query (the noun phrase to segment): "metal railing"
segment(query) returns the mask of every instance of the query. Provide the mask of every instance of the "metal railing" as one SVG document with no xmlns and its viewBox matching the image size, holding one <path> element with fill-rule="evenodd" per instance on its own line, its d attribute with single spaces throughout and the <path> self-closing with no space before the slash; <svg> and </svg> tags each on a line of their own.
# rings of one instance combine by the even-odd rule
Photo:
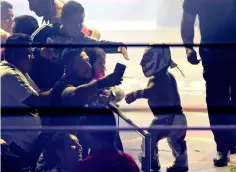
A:
<svg viewBox="0 0 236 172">
<path fill-rule="evenodd" d="M 135 129 L 135 130 L 140 136 L 144 138 L 144 155 L 143 153 L 144 160 L 144 164 L 142 164 L 144 171 L 145 172 L 150 172 L 151 170 L 151 137 L 150 133 L 146 130 L 141 129 L 131 120 L 124 115 L 115 105 L 111 104 L 109 106 L 113 111 L 114 112 L 118 115 L 118 129 L 119 127 L 119 118 L 123 119 L 131 128 Z"/>
</svg>

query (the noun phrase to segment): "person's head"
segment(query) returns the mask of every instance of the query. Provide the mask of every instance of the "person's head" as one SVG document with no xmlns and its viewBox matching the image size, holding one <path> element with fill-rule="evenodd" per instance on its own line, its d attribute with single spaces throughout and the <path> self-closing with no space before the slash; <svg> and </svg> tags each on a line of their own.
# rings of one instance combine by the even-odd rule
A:
<svg viewBox="0 0 236 172">
<path fill-rule="evenodd" d="M 61 18 L 61 22 L 64 28 L 69 32 L 77 33 L 78 32 L 82 29 L 82 26 L 84 21 L 84 17 L 85 15 L 83 6 L 78 2 L 72 0 L 70 1 L 69 1 L 63 6 L 62 11 Z"/>
<path fill-rule="evenodd" d="M 31 11 L 35 12 L 35 14 L 39 17 L 41 17 L 45 15 L 45 12 L 46 14 L 48 10 L 49 11 L 51 7 L 51 3 L 55 2 L 53 1 L 55 0 L 28 0 L 29 4 L 29 7 Z"/>
<path fill-rule="evenodd" d="M 153 76 L 157 73 L 161 71 L 167 70 L 169 66 L 173 67 L 174 64 L 172 60 L 171 59 L 171 55 L 169 47 L 165 46 L 162 47 L 148 47 L 145 51 L 144 53 L 140 64 L 144 73 L 145 77 L 149 77 Z"/>
<path fill-rule="evenodd" d="M 63 61 L 66 67 L 66 73 L 70 75 L 75 75 L 80 78 L 83 79 L 88 79 L 92 78 L 92 67 L 89 62 L 89 58 L 85 52 L 84 53 L 83 49 L 75 49 L 67 48 L 62 52 Z"/>
<path fill-rule="evenodd" d="M 106 69 L 105 65 L 106 61 L 106 53 L 102 50 L 104 49 L 98 48 L 85 48 L 85 51 L 89 58 L 90 62 L 90 63 L 92 66 L 95 77 L 98 78 L 103 77 L 105 74 Z"/>
<path fill-rule="evenodd" d="M 50 151 L 52 151 L 56 157 L 55 158 L 58 164 L 61 165 L 76 166 L 82 159 L 82 147 L 79 142 L 78 138 L 74 135 L 69 133 L 56 133 L 52 138 Z M 71 168 L 73 168 L 72 166 Z"/>
<path fill-rule="evenodd" d="M 103 131 L 88 131 L 88 134 L 87 132 L 86 137 L 88 141 L 88 143 L 92 149 L 96 149 L 97 150 L 103 148 L 108 148 L 113 147 L 115 146 L 116 138 L 116 131 L 114 130 L 105 130 Z M 89 116 L 86 125 L 92 127 L 97 127 L 101 126 L 106 127 L 116 127 L 116 120 L 114 115 L 110 114 L 106 114 L 104 113 L 110 113 L 112 112 L 107 112 L 103 111 L 105 112 L 99 112 L 104 114 L 98 115 L 93 115 Z M 94 144 L 95 143 L 97 144 Z"/>
<path fill-rule="evenodd" d="M 24 73 L 26 73 L 30 71 L 31 65 L 31 61 L 33 57 L 33 48 L 31 47 L 15 47 L 18 45 L 23 45 L 21 44 L 27 45 L 31 45 L 33 42 L 29 35 L 18 33 L 16 34 L 14 34 L 7 39 L 6 44 L 10 46 L 8 47 L 5 47 L 5 60 L 14 65 Z M 11 47 L 10 47 L 11 44 L 13 46 Z"/>
<path fill-rule="evenodd" d="M 15 21 L 13 28 L 13 33 L 23 33 L 28 35 L 31 36 L 34 31 L 38 29 L 39 25 L 38 26 L 38 21 L 32 16 L 26 15 L 22 15 L 17 17 L 13 20 Z"/>
<path fill-rule="evenodd" d="M 1 28 L 7 32 L 11 33 L 12 31 L 13 23 L 13 19 L 14 15 L 12 3 L 11 5 L 10 3 L 6 1 L 2 1 L 0 2 L 1 4 Z"/>
</svg>

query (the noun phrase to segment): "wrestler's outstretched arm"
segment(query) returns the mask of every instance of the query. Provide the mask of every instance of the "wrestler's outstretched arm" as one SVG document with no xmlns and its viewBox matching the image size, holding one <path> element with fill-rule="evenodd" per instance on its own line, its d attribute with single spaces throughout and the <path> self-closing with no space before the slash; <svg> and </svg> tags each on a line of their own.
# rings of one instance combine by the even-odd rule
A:
<svg viewBox="0 0 236 172">
<path fill-rule="evenodd" d="M 149 98 L 151 94 L 153 94 L 154 83 L 151 81 L 149 81 L 148 86 L 145 88 L 141 90 L 137 90 L 129 93 L 125 95 L 127 96 L 125 97 L 126 103 L 130 104 L 138 99 L 143 98 L 147 99 Z"/>
</svg>

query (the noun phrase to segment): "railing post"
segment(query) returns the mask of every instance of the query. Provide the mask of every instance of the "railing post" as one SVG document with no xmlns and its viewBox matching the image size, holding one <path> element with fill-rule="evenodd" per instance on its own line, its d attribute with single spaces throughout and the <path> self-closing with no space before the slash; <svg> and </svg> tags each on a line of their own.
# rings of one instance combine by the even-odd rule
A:
<svg viewBox="0 0 236 172">
<path fill-rule="evenodd" d="M 145 148 L 144 153 L 145 151 L 144 160 L 145 161 L 144 164 L 145 164 L 144 167 L 144 172 L 151 172 L 151 137 L 150 133 L 147 132 L 144 137 L 144 150 Z"/>
</svg>

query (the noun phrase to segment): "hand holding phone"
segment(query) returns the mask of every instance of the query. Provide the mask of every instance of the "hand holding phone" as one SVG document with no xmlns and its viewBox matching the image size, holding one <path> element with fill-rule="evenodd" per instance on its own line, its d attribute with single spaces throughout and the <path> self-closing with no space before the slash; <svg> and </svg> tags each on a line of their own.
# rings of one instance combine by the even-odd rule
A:
<svg viewBox="0 0 236 172">
<path fill-rule="evenodd" d="M 100 89 L 108 87 L 112 87 L 118 85 L 120 85 L 121 84 L 123 79 L 122 80 L 125 70 L 126 70 L 126 66 L 122 64 L 118 63 L 117 64 L 115 68 L 114 72 L 98 80 L 98 88 Z"/>
</svg>

